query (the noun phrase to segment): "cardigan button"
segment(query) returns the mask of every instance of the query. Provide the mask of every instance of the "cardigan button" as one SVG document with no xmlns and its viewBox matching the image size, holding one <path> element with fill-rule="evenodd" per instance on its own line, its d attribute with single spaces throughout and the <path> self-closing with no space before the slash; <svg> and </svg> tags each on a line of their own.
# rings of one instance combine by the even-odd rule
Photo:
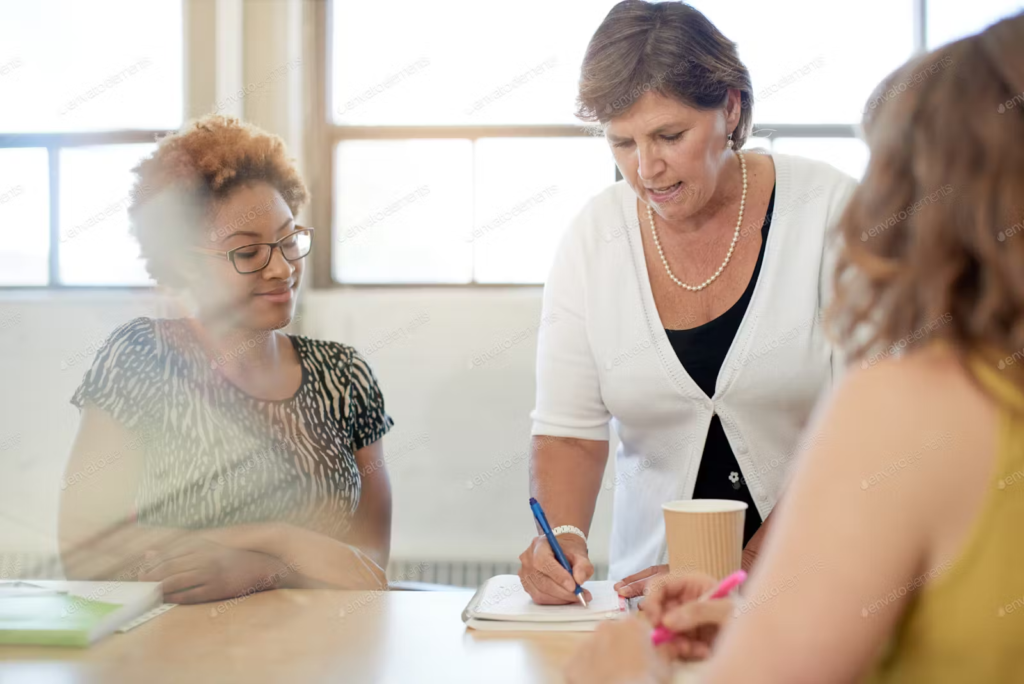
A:
<svg viewBox="0 0 1024 684">
<path fill-rule="evenodd" d="M 740 454 L 746 454 L 748 451 L 748 447 L 747 449 L 746 445 L 741 443 L 737 447 L 736 451 Z"/>
</svg>

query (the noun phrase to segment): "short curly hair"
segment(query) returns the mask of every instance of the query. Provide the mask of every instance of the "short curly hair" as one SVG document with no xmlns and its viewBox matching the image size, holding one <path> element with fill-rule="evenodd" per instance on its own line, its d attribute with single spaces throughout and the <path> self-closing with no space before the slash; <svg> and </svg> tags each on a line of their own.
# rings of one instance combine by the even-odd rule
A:
<svg viewBox="0 0 1024 684">
<path fill-rule="evenodd" d="M 267 182 L 280 193 L 294 216 L 308 199 L 308 191 L 281 138 L 235 118 L 218 115 L 208 115 L 186 123 L 180 130 L 160 139 L 156 150 L 131 170 L 136 176 L 128 211 L 131 234 L 138 240 L 148 273 L 161 285 L 180 288 L 185 282 L 174 265 L 183 248 L 195 240 L 183 227 L 190 225 L 195 232 L 207 228 L 213 206 L 241 186 L 256 182 Z"/>
</svg>

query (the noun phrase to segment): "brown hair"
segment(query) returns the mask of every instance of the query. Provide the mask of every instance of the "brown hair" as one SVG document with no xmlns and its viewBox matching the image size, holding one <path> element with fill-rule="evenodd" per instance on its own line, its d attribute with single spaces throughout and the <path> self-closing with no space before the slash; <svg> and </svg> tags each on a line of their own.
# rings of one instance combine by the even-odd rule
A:
<svg viewBox="0 0 1024 684">
<path fill-rule="evenodd" d="M 738 89 L 741 95 L 741 116 L 732 136 L 737 150 L 743 146 L 752 129 L 753 92 L 749 71 L 739 58 L 735 43 L 731 42 L 698 10 L 682 2 L 649 3 L 643 0 L 624 0 L 613 7 L 591 39 L 583 61 L 579 88 L 577 115 L 583 121 L 604 123 L 622 114 L 646 92 L 653 90 L 698 109 L 707 110 L 725 106 L 729 89 Z"/>
<path fill-rule="evenodd" d="M 961 359 L 973 351 L 1011 352 L 1024 347 L 1024 147 L 1024 16 L 1004 20 L 985 31 L 909 61 L 884 80 L 866 106 L 864 129 L 872 154 L 866 174 L 840 218 L 838 237 L 844 242 L 835 273 L 836 296 L 829 312 L 830 329 L 853 360 L 873 359 L 926 338 L 948 342 Z"/>
<path fill-rule="evenodd" d="M 205 229 L 214 204 L 242 185 L 263 181 L 275 187 L 295 215 L 308 198 L 308 192 L 281 138 L 234 118 L 218 115 L 208 115 L 185 124 L 179 131 L 160 138 L 156 151 L 132 169 L 136 176 L 129 213 L 131 232 L 139 241 L 148 272 L 160 284 L 176 287 L 184 283 L 174 267 L 175 258 L 182 247 L 194 241 L 187 231 Z"/>
</svg>

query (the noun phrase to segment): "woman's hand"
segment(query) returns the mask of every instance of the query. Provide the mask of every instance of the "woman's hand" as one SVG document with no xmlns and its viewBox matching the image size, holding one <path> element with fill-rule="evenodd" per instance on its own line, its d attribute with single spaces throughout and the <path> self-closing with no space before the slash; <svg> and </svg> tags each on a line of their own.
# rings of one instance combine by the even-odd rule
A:
<svg viewBox="0 0 1024 684">
<path fill-rule="evenodd" d="M 233 549 L 257 551 L 278 559 L 297 572 L 286 585 L 307 588 L 320 588 L 327 587 L 351 590 L 387 590 L 386 572 L 367 554 L 357 547 L 295 525 L 276 522 L 242 525 L 203 531 L 202 537 Z"/>
<path fill-rule="evenodd" d="M 651 642 L 651 627 L 645 622 L 635 618 L 603 622 L 591 638 L 574 654 L 566 669 L 566 679 L 571 684 L 654 684 L 670 681 L 671 671 L 667 649 L 655 649 Z"/>
<path fill-rule="evenodd" d="M 572 575 L 561 566 L 555 557 L 545 535 L 536 536 L 530 546 L 519 558 L 521 565 L 518 575 L 525 590 L 538 605 L 558 605 L 576 603 L 578 599 L 574 593 L 576 584 L 581 585 L 595 573 L 589 558 L 585 542 L 578 536 L 571 534 L 557 536 L 560 545 L 573 570 Z M 588 604 L 593 596 L 584 588 L 583 595 Z"/>
<path fill-rule="evenodd" d="M 619 595 L 626 598 L 631 598 L 644 595 L 659 581 L 664 579 L 669 572 L 669 565 L 656 565 L 629 576 L 618 582 L 613 586 Z"/>
<path fill-rule="evenodd" d="M 674 639 L 666 644 L 675 657 L 686 660 L 707 658 L 720 630 L 730 620 L 735 608 L 732 598 L 698 600 L 702 596 L 716 588 L 719 583 L 712 577 L 702 573 L 688 573 L 680 576 L 669 575 L 653 587 L 642 606 L 642 611 L 653 626 L 661 625 L 675 633 Z"/>
<path fill-rule="evenodd" d="M 221 600 L 276 588 L 293 569 L 277 558 L 263 553 L 227 547 L 204 539 L 191 537 L 162 551 L 147 552 L 147 566 L 139 576 L 139 581 L 157 581 L 162 583 L 165 601 L 172 603 L 199 603 Z"/>
</svg>

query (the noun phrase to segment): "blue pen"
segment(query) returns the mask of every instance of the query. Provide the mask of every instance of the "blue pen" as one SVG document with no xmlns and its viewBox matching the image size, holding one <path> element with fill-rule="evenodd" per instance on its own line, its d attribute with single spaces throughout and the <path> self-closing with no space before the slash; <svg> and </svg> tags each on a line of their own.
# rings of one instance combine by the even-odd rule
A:
<svg viewBox="0 0 1024 684">
<path fill-rule="evenodd" d="M 531 509 L 537 522 L 547 539 L 557 560 L 569 573 L 572 577 L 572 569 L 550 527 L 543 510 L 537 499 L 530 497 L 530 503 Z M 585 608 L 587 605 L 583 593 L 583 589 L 576 583 L 574 593 Z"/>
</svg>

